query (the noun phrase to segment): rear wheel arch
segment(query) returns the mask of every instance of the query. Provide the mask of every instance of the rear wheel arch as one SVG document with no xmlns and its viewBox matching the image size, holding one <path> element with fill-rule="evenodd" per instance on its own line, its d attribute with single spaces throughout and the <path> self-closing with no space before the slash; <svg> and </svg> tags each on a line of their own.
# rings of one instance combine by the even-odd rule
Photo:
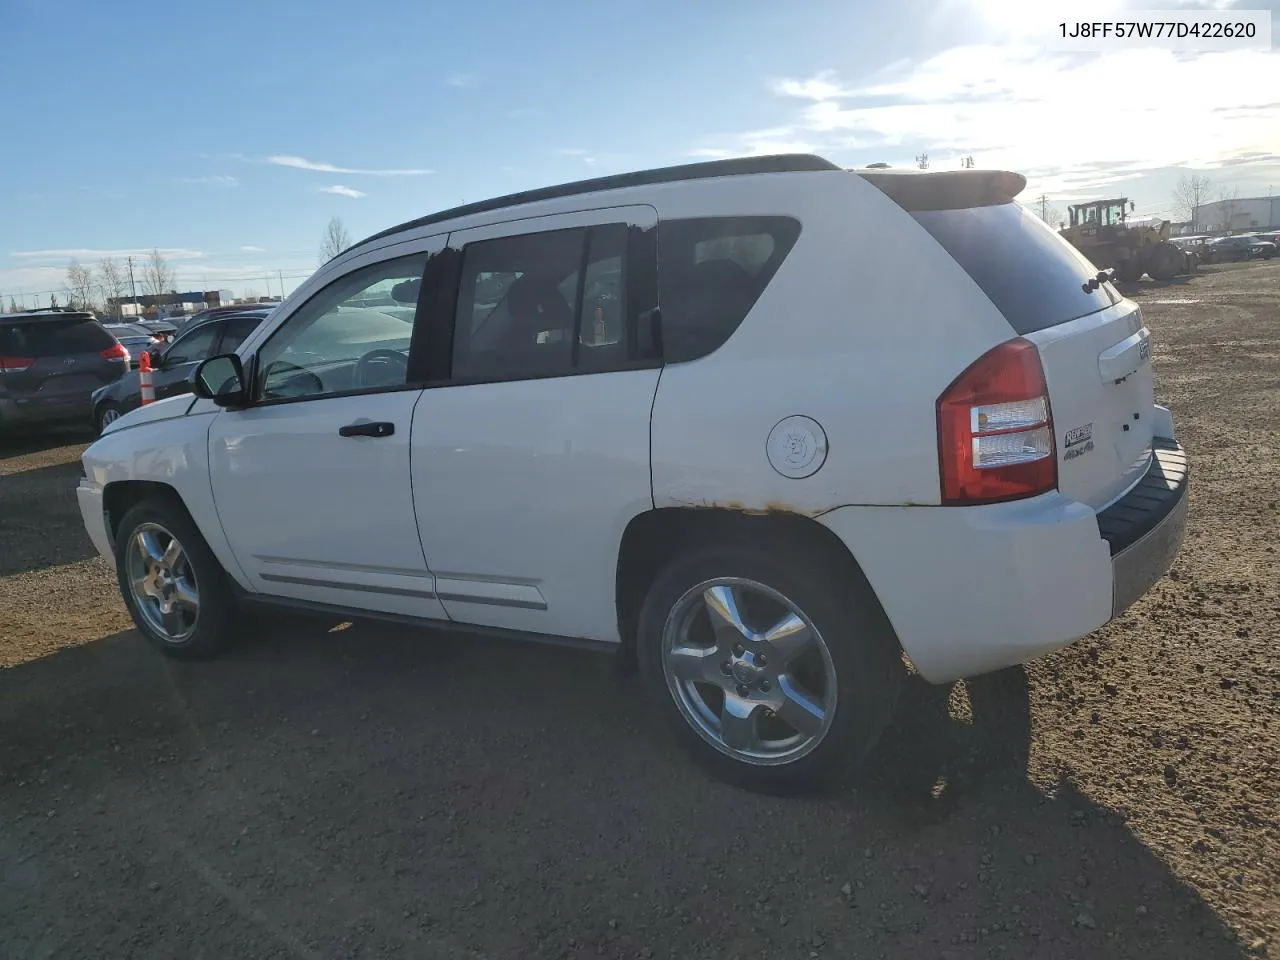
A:
<svg viewBox="0 0 1280 960">
<path fill-rule="evenodd" d="M 649 588 L 668 563 L 688 550 L 717 546 L 783 548 L 811 552 L 832 569 L 842 572 L 852 585 L 872 600 L 890 635 L 896 637 L 874 591 L 853 554 L 834 532 L 811 517 L 784 511 L 756 514 L 721 508 L 658 508 L 634 516 L 624 531 L 619 547 L 615 593 L 619 631 L 627 664 L 634 664 L 638 617 Z"/>
</svg>

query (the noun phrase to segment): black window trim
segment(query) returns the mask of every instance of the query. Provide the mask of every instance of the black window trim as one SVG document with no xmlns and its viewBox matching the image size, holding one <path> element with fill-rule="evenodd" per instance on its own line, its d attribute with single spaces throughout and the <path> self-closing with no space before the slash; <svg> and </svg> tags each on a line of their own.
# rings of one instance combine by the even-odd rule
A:
<svg viewBox="0 0 1280 960">
<path fill-rule="evenodd" d="M 470 227 L 450 233 L 442 250 L 431 258 L 436 261 L 434 273 L 430 261 L 423 287 L 435 286 L 434 305 L 426 314 L 428 349 L 424 363 L 427 375 L 423 387 L 428 389 L 567 378 L 661 368 L 664 362 L 659 349 L 651 349 L 649 356 L 643 356 L 639 343 L 639 326 L 652 326 L 655 347 L 659 344 L 660 314 L 657 301 L 657 219 L 653 226 L 641 226 L 627 219 L 607 219 L 618 206 L 568 212 L 562 216 L 600 214 L 602 219 L 575 226 L 550 226 L 545 229 L 519 229 L 520 221 Z M 580 264 L 574 340 L 572 347 L 571 370 L 548 373 L 499 376 L 453 377 L 452 371 L 453 349 L 466 246 L 471 244 L 560 231 L 570 229 L 584 230 L 583 259 Z M 577 328 L 581 325 L 583 289 L 593 230 L 618 225 L 625 229 L 624 280 L 626 287 L 626 314 L 627 358 L 603 368 L 577 368 Z M 506 225 L 516 229 L 459 245 L 459 235 Z M 560 219 L 559 213 L 545 219 Z"/>
</svg>

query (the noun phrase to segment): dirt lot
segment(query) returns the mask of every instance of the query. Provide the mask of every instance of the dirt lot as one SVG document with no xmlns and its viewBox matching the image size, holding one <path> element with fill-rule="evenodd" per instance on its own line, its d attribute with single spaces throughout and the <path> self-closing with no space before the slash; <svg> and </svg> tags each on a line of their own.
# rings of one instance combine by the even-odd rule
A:
<svg viewBox="0 0 1280 960">
<path fill-rule="evenodd" d="M 1280 262 L 1212 268 L 1187 282 L 1137 287 L 1154 340 L 1159 388 L 1193 457 L 1192 528 L 1175 571 L 1119 622 L 1051 658 L 951 689 L 910 686 L 874 776 L 847 794 L 804 800 L 755 797 L 707 780 L 650 721 L 635 681 L 619 678 L 606 658 L 383 626 L 269 619 L 228 658 L 201 666 L 165 662 L 131 632 L 108 567 L 93 556 L 74 503 L 81 440 L 0 451 L 0 840 L 0 957 L 195 958 L 801 957 L 1226 958 L 1280 954 L 1280 440 Z"/>
</svg>

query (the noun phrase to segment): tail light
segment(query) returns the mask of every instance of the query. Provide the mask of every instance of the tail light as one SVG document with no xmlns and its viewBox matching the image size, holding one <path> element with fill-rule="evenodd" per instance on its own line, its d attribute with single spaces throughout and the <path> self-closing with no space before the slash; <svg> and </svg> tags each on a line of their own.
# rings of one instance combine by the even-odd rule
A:
<svg viewBox="0 0 1280 960">
<path fill-rule="evenodd" d="M 26 357 L 14 356 L 0 355 L 0 372 L 20 372 L 26 370 L 35 364 L 35 359 Z"/>
<path fill-rule="evenodd" d="M 1034 496 L 1057 488 L 1057 466 L 1048 393 L 1038 352 L 1033 343 L 1020 338 L 1002 343 L 978 359 L 953 382 L 937 401 L 941 495 L 943 505 L 966 505 L 998 502 Z"/>
<path fill-rule="evenodd" d="M 113 346 L 105 349 L 100 352 L 100 356 L 108 360 L 129 360 L 129 354 L 126 348 L 120 343 L 116 342 Z"/>
</svg>

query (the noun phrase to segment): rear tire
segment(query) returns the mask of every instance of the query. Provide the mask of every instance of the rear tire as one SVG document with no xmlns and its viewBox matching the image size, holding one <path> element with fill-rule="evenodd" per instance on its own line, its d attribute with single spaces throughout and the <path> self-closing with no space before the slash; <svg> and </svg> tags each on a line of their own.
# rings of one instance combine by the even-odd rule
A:
<svg viewBox="0 0 1280 960">
<path fill-rule="evenodd" d="M 1136 257 L 1126 260 L 1120 261 L 1115 268 L 1115 275 L 1118 280 L 1125 283 L 1133 283 L 1138 281 L 1144 271 Z"/>
<path fill-rule="evenodd" d="M 231 637 L 238 607 L 227 576 L 185 509 L 174 498 L 158 497 L 147 499 L 131 508 L 120 521 L 115 544 L 117 576 L 122 596 L 139 631 L 166 656 L 182 659 L 209 658 L 224 649 Z"/>
<path fill-rule="evenodd" d="M 844 574 L 800 547 L 765 548 L 745 545 L 715 547 L 675 557 L 655 579 L 641 607 L 637 633 L 637 652 L 642 678 L 653 701 L 687 751 L 713 775 L 744 788 L 773 794 L 820 789 L 847 779 L 865 759 L 888 724 L 905 670 L 895 636 L 870 590 L 854 570 Z"/>
</svg>

